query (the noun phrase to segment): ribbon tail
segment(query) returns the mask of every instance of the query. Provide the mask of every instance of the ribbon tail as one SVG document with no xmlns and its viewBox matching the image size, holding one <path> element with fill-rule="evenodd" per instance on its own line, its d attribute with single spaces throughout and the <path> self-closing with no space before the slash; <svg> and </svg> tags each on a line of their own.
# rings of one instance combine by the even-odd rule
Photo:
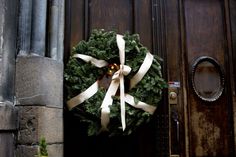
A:
<svg viewBox="0 0 236 157">
<path fill-rule="evenodd" d="M 101 108 L 102 108 L 101 111 L 101 121 L 102 129 L 104 130 L 108 130 L 107 127 L 109 123 L 110 119 L 109 117 L 110 111 L 110 110 L 109 106 L 112 105 L 113 101 L 112 96 L 114 96 L 116 93 L 119 86 L 119 81 L 113 80 L 112 81 L 107 91 L 102 103 Z"/>
<path fill-rule="evenodd" d="M 104 108 L 102 108 L 101 113 L 101 126 L 102 126 L 101 130 L 104 131 L 108 131 L 107 127 L 110 121 L 110 116 L 109 118 L 110 112 L 110 108 L 108 107 Z"/>
<path fill-rule="evenodd" d="M 120 101 L 121 115 L 121 119 L 122 127 L 123 131 L 124 131 L 126 127 L 125 114 L 125 102 L 124 98 L 125 96 L 124 91 L 125 93 L 124 86 L 124 76 L 125 72 L 124 74 L 125 66 L 124 67 L 125 59 L 125 40 L 124 40 L 122 35 L 117 34 L 116 38 L 117 42 L 117 45 L 119 49 L 120 65 L 120 77 L 119 75 L 120 79 Z M 129 73 L 131 69 L 130 68 L 128 73 Z"/>
<path fill-rule="evenodd" d="M 153 106 L 140 101 L 139 101 L 136 103 L 135 104 L 134 97 L 128 94 L 125 94 L 125 102 L 126 102 L 130 105 L 136 108 L 142 109 L 143 110 L 149 113 L 150 114 L 154 114 L 155 110 L 156 110 L 156 106 Z"/>
<path fill-rule="evenodd" d="M 125 114 L 125 101 L 124 97 L 125 99 L 124 88 L 124 76 L 122 75 L 120 79 L 120 100 L 121 114 L 121 119 L 122 127 L 123 131 L 124 131 L 126 127 Z"/>
</svg>

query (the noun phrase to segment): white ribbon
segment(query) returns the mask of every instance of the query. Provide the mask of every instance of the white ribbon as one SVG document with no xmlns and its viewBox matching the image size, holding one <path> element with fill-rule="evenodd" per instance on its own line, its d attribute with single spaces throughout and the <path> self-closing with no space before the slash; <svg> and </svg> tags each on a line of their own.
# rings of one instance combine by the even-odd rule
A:
<svg viewBox="0 0 236 157">
<path fill-rule="evenodd" d="M 153 61 L 154 57 L 149 51 L 146 55 L 146 56 L 139 70 L 138 71 L 133 77 L 130 81 L 130 89 L 134 87 L 135 87 L 135 86 L 138 82 L 142 80 L 142 79 L 145 75 L 151 66 Z"/>
<path fill-rule="evenodd" d="M 124 65 L 125 61 L 125 42 L 122 35 L 117 35 L 116 37 L 117 43 L 118 49 L 119 47 L 120 69 L 116 71 L 112 77 L 112 80 L 108 89 L 101 105 L 101 120 L 102 130 L 108 130 L 107 127 L 109 123 L 110 119 L 109 117 L 110 111 L 110 107 L 113 103 L 113 101 L 112 97 L 115 96 L 118 89 L 120 86 L 120 96 L 121 118 L 122 128 L 124 132 L 126 127 L 125 118 L 125 102 L 134 107 L 137 108 L 141 109 L 151 114 L 153 114 L 156 108 L 156 107 L 145 103 L 140 101 L 136 103 L 135 104 L 134 97 L 128 94 L 125 94 L 124 81 L 124 76 L 128 75 L 130 73 L 131 69 L 128 65 Z M 68 101 L 67 100 L 67 104 L 70 110 L 76 106 L 82 103 L 86 100 L 93 96 L 98 90 L 98 81 L 97 81 L 86 90 Z M 130 89 L 134 87 L 139 81 L 141 81 L 144 76 L 147 72 L 151 66 L 154 58 L 152 54 L 148 52 L 139 70 L 138 71 L 130 81 Z M 101 68 L 107 66 L 108 64 L 107 62 L 103 60 L 99 60 L 90 56 L 81 54 L 75 54 L 73 57 L 79 58 L 83 60 L 88 63 L 90 63 L 99 68 Z"/>
<path fill-rule="evenodd" d="M 83 60 L 88 63 L 90 63 L 94 65 L 99 68 L 101 68 L 106 66 L 109 64 L 104 60 L 99 60 L 90 56 L 82 54 L 77 54 L 73 55 L 73 57 L 82 59 Z"/>
<path fill-rule="evenodd" d="M 70 110 L 76 106 L 82 103 L 86 100 L 93 96 L 96 92 L 97 94 L 98 88 L 98 81 L 96 81 L 96 82 L 83 92 L 69 100 L 68 102 L 67 100 L 67 104 L 69 109 Z"/>
<path fill-rule="evenodd" d="M 136 103 L 135 104 L 134 97 L 128 94 L 125 94 L 125 102 L 126 102 L 132 106 L 136 108 L 138 108 L 143 110 L 151 114 L 153 114 L 155 112 L 156 108 L 155 106 L 149 105 L 143 102 L 139 101 Z"/>
<path fill-rule="evenodd" d="M 124 131 L 126 127 L 125 118 L 125 98 L 124 79 L 124 75 L 128 75 L 130 73 L 131 69 L 129 66 L 125 65 L 124 66 L 125 60 L 125 42 L 123 38 L 123 36 L 119 35 L 116 36 L 117 44 L 117 45 L 119 49 L 120 67 L 120 69 L 116 72 L 114 74 L 112 78 L 112 81 L 109 87 L 102 104 L 101 107 L 102 108 L 101 115 L 101 122 L 102 128 L 103 130 L 107 130 L 107 126 L 109 123 L 109 116 L 110 110 L 108 109 L 110 105 L 112 105 L 113 100 L 112 97 L 113 96 L 115 95 L 117 91 L 119 86 L 120 86 L 120 99 L 121 117 L 122 128 Z"/>
</svg>

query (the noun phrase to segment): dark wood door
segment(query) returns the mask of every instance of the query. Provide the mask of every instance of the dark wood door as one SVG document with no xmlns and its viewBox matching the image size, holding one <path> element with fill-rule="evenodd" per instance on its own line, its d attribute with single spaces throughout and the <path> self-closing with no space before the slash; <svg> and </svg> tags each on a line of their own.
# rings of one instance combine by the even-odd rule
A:
<svg viewBox="0 0 236 157">
<path fill-rule="evenodd" d="M 162 56 L 157 45 L 162 41 L 160 36 L 158 34 L 158 30 L 160 19 L 157 17 L 161 17 L 160 6 L 157 1 L 145 0 L 66 0 L 66 14 L 65 59 L 65 64 L 67 61 L 72 47 L 76 45 L 79 41 L 87 39 L 92 29 L 116 30 L 118 33 L 123 34 L 127 31 L 131 33 L 139 33 L 142 44 L 146 46 L 151 52 Z M 87 137 L 82 127 L 78 122 L 78 120 L 65 110 L 65 156 L 74 156 L 87 157 L 91 156 L 102 157 L 115 156 L 130 157 L 152 157 L 156 156 L 163 157 L 169 156 L 169 131 L 168 104 L 161 103 L 158 107 L 157 111 L 152 121 L 148 124 L 142 127 L 132 135 L 124 137 L 116 137 L 108 138 L 105 136 L 91 137 Z"/>
<path fill-rule="evenodd" d="M 179 129 L 180 138 L 178 142 L 174 137 L 177 136 L 175 123 L 171 125 L 172 135 L 171 153 L 183 156 L 200 157 L 229 157 L 234 156 L 233 114 L 232 109 L 233 103 L 232 99 L 231 78 L 232 74 L 230 70 L 231 58 L 231 29 L 229 11 L 229 4 L 227 0 L 190 0 L 176 1 L 166 0 L 166 28 L 167 32 L 166 36 L 168 80 L 173 81 L 181 81 L 181 88 L 177 90 L 178 94 L 178 102 L 174 105 L 170 105 L 170 110 L 176 110 L 179 117 L 180 131 Z"/>
<path fill-rule="evenodd" d="M 127 156 L 132 157 L 136 156 L 143 157 L 166 157 L 172 155 L 178 155 L 182 157 L 230 157 L 235 155 L 234 152 L 233 105 L 234 77 L 236 69 L 233 65 L 233 58 L 236 58 L 232 53 L 236 47 L 235 22 L 235 15 L 236 5 L 234 0 L 68 0 L 66 10 L 65 63 L 66 63 L 72 47 L 81 40 L 87 39 L 92 29 L 97 28 L 101 28 L 109 30 L 116 30 L 122 34 L 127 31 L 131 33 L 139 33 L 143 45 L 147 46 L 151 52 L 158 55 L 164 59 L 163 66 L 163 74 L 167 81 L 180 83 L 180 87 L 176 88 L 177 98 L 177 103 L 170 105 L 168 102 L 168 92 L 164 92 L 163 102 L 159 106 L 153 121 L 149 124 L 143 127 L 135 134 L 129 137 L 111 139 L 104 137 L 90 138 L 85 136 L 83 130 L 77 122 L 78 121 L 65 111 L 65 155 L 76 156 L 96 156 L 100 157 L 111 156 Z M 103 151 L 103 147 L 109 148 L 107 153 Z M 196 75 L 192 78 L 193 70 Z M 201 58 L 208 58 L 202 61 Z M 123 151 L 127 152 L 125 154 L 121 153 Z"/>
</svg>

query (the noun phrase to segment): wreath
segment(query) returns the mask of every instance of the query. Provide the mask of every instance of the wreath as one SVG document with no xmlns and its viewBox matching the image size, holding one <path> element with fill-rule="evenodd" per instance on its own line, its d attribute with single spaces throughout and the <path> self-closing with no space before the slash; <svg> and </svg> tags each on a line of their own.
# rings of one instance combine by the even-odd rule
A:
<svg viewBox="0 0 236 157">
<path fill-rule="evenodd" d="M 68 62 L 65 67 L 65 72 L 64 76 L 65 80 L 65 84 L 67 91 L 67 105 L 70 111 L 74 116 L 79 117 L 80 122 L 86 124 L 87 132 L 89 136 L 93 135 L 97 135 L 103 131 L 107 131 L 110 136 L 117 135 L 128 135 L 130 134 L 141 125 L 150 121 L 158 103 L 162 97 L 162 89 L 166 87 L 166 83 L 162 77 L 161 71 L 160 58 L 155 55 L 151 55 L 146 47 L 141 44 L 138 34 L 131 34 L 127 33 L 123 36 L 119 35 L 114 31 L 106 31 L 102 29 L 98 30 L 93 30 L 88 40 L 89 41 L 80 41 L 73 49 Z M 125 55 L 122 62 L 121 56 Z M 110 86 L 116 86 L 115 89 Z M 122 50 L 124 54 L 120 54 Z"/>
</svg>

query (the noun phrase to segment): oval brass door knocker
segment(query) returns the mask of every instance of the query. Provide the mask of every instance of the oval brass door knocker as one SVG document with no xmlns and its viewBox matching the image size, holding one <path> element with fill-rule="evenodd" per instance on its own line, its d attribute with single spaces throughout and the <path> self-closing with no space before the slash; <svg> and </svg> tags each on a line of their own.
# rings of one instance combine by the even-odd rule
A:
<svg viewBox="0 0 236 157">
<path fill-rule="evenodd" d="M 220 65 L 214 58 L 206 56 L 203 56 L 196 59 L 192 66 L 191 78 L 194 91 L 199 98 L 205 101 L 210 102 L 216 101 L 222 95 L 224 88 L 224 76 L 223 71 Z"/>
</svg>

